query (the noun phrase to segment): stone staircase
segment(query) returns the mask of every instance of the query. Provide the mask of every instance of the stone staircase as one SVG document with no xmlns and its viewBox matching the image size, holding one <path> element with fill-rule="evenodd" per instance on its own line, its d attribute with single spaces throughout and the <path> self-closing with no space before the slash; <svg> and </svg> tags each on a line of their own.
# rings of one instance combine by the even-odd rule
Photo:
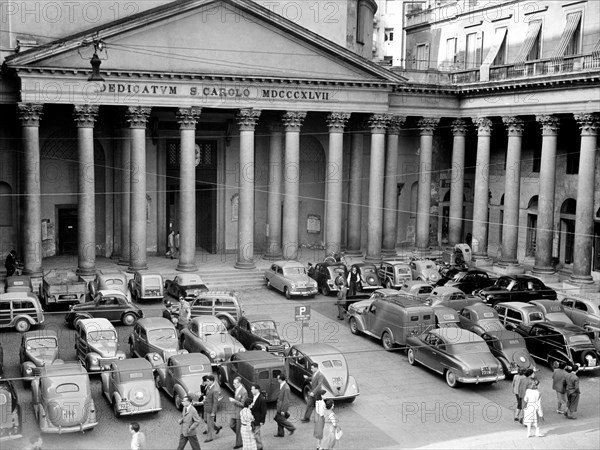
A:
<svg viewBox="0 0 600 450">
<path fill-rule="evenodd" d="M 207 286 L 212 290 L 235 290 L 240 291 L 250 289 L 257 289 L 265 287 L 264 274 L 264 270 L 255 269 L 249 270 L 241 270 L 230 267 L 221 267 L 212 269 L 200 269 L 198 273 Z"/>
</svg>

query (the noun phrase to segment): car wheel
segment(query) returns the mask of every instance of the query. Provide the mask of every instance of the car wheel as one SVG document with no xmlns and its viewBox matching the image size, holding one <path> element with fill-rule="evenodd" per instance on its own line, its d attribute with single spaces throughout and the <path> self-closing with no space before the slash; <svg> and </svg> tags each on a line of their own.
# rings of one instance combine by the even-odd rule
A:
<svg viewBox="0 0 600 450">
<path fill-rule="evenodd" d="M 330 290 L 327 284 L 325 283 L 324 282 L 321 286 L 321 291 L 322 295 L 327 296 L 330 294 Z"/>
<path fill-rule="evenodd" d="M 304 387 L 303 392 L 303 396 L 305 403 L 309 404 L 308 403 L 309 400 L 310 386 L 309 387 L 308 385 Z"/>
<path fill-rule="evenodd" d="M 291 297 L 288 287 L 286 287 L 288 286 L 284 287 L 284 294 L 287 300 L 291 299 Z"/>
<path fill-rule="evenodd" d="M 351 333 L 355 335 L 361 334 L 360 333 L 356 320 L 354 317 L 351 317 L 349 321 L 350 329 Z"/>
<path fill-rule="evenodd" d="M 268 290 L 272 289 L 272 287 L 271 283 L 269 279 L 266 279 L 266 285 L 267 289 L 270 289 Z"/>
<path fill-rule="evenodd" d="M 118 407 L 118 403 L 114 397 L 113 399 L 113 403 L 112 408 L 113 406 L 113 412 L 115 417 L 118 418 L 120 417 L 120 413 Z"/>
<path fill-rule="evenodd" d="M 393 342 L 391 334 L 388 332 L 384 332 L 381 339 L 382 340 L 382 344 L 385 350 L 387 351 L 391 351 L 394 347 L 394 342 Z"/>
<path fill-rule="evenodd" d="M 581 354 L 580 361 L 582 367 L 588 367 L 588 361 L 587 356 L 589 355 L 591 358 L 596 359 L 596 354 L 592 351 L 586 351 Z"/>
<path fill-rule="evenodd" d="M 30 322 L 25 319 L 19 319 L 15 324 L 15 330 L 18 332 L 23 333 L 27 332 L 30 328 Z"/>
<path fill-rule="evenodd" d="M 162 387 L 161 384 L 161 380 L 159 375 L 157 373 L 154 377 L 154 380 L 156 388 L 160 391 Z"/>
<path fill-rule="evenodd" d="M 182 399 L 179 393 L 175 393 L 174 398 L 174 402 L 177 409 L 177 410 L 181 411 L 183 407 L 182 403 Z"/>
<path fill-rule="evenodd" d="M 391 289 L 393 288 L 391 281 L 388 279 L 386 282 L 386 288 Z"/>
<path fill-rule="evenodd" d="M 448 369 L 445 374 L 446 381 L 449 387 L 454 388 L 458 387 L 458 382 L 456 374 L 452 370 Z"/>
<path fill-rule="evenodd" d="M 134 324 L 136 320 L 136 316 L 131 313 L 127 313 L 123 315 L 122 320 L 123 325 L 128 326 L 130 326 Z"/>
<path fill-rule="evenodd" d="M 411 365 L 415 365 L 416 362 L 415 357 L 414 350 L 411 348 L 409 348 L 407 354 L 407 359 L 409 364 Z"/>
</svg>

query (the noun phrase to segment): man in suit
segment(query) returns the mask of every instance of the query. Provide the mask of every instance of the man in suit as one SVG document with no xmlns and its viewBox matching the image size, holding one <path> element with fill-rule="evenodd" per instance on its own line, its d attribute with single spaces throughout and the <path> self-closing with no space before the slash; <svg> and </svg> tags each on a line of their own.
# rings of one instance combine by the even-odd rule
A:
<svg viewBox="0 0 600 450">
<path fill-rule="evenodd" d="M 264 424 L 266 419 L 267 407 L 266 399 L 261 393 L 259 385 L 256 384 L 251 386 L 251 393 L 253 402 L 251 406 L 251 411 L 255 420 L 252 422 L 254 436 L 258 450 L 263 450 L 263 445 L 261 437 L 261 428 Z"/>
<path fill-rule="evenodd" d="M 244 403 L 248 397 L 247 391 L 242 384 L 241 378 L 238 376 L 233 379 L 233 385 L 235 389 L 234 396 L 235 397 L 228 399 L 235 407 L 234 417 L 231 418 L 230 423 L 230 427 L 236 434 L 236 445 L 232 448 L 238 449 L 243 447 L 241 432 L 241 424 L 240 413 L 244 406 Z"/>
<path fill-rule="evenodd" d="M 577 412 L 579 399 L 580 395 L 579 383 L 579 379 L 576 373 L 579 367 L 580 366 L 575 365 L 565 367 L 566 377 L 567 409 L 565 415 L 567 419 L 577 419 L 574 414 Z"/>
<path fill-rule="evenodd" d="M 200 450 L 200 445 L 196 433 L 200 422 L 200 418 L 195 408 L 191 404 L 191 399 L 189 395 L 185 395 L 182 400 L 183 408 L 182 417 L 178 422 L 181 426 L 181 433 L 177 450 L 183 450 L 188 442 L 191 444 L 193 450 Z"/>
<path fill-rule="evenodd" d="M 222 397 L 222 394 L 219 386 L 215 382 L 214 375 L 206 375 L 206 382 L 207 386 L 206 395 L 204 399 L 204 419 L 207 425 L 207 439 L 203 442 L 209 442 L 213 441 L 214 435 L 219 433 L 222 427 L 215 424 L 219 403 Z"/>
<path fill-rule="evenodd" d="M 280 388 L 276 406 L 276 415 L 274 419 L 278 426 L 278 431 L 275 437 L 285 437 L 284 429 L 288 429 L 290 437 L 295 432 L 295 428 L 288 419 L 290 415 L 288 411 L 290 404 L 290 389 L 287 383 L 287 378 L 285 374 L 280 374 L 278 377 Z"/>
<path fill-rule="evenodd" d="M 315 407 L 315 397 L 316 393 L 322 390 L 322 386 L 324 381 L 324 375 L 320 372 L 318 367 L 318 363 L 311 363 L 312 377 L 304 376 L 311 383 L 310 390 L 307 403 L 307 407 L 303 418 L 300 422 L 309 422 Z"/>
</svg>

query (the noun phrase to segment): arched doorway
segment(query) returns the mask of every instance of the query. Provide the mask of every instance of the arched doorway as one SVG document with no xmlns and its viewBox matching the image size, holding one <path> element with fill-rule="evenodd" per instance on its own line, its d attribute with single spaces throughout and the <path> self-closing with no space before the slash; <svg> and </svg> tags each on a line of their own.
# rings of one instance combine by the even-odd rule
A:
<svg viewBox="0 0 600 450">
<path fill-rule="evenodd" d="M 573 263 L 574 255 L 575 217 L 576 219 L 576 200 L 571 198 L 564 200 L 561 206 L 560 213 L 559 249 L 559 262 L 568 265 Z"/>
<path fill-rule="evenodd" d="M 526 257 L 534 257 L 536 252 L 537 221 L 538 211 L 538 195 L 531 197 L 527 209 L 527 224 L 526 247 Z"/>
</svg>

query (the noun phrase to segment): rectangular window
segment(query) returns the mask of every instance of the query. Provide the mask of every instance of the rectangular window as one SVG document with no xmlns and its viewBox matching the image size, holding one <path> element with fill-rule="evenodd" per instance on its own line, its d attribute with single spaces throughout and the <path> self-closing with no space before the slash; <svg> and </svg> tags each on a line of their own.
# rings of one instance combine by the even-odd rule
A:
<svg viewBox="0 0 600 450">
<path fill-rule="evenodd" d="M 526 60 L 528 61 L 532 61 L 537 60 L 541 58 L 541 27 L 539 31 L 533 40 L 532 44 L 531 49 L 527 55 Z"/>
<path fill-rule="evenodd" d="M 457 38 L 456 37 L 447 39 L 446 44 L 446 54 L 445 59 L 446 63 L 450 66 L 452 66 L 456 64 L 456 60 L 457 54 L 456 56 L 457 46 Z"/>
<path fill-rule="evenodd" d="M 504 37 L 494 60 L 493 61 L 492 65 L 496 66 L 497 65 L 503 65 L 507 63 L 507 54 L 508 48 L 507 44 L 508 40 L 507 31 L 507 27 L 501 27 L 496 30 L 496 34 L 504 34 Z"/>
<path fill-rule="evenodd" d="M 482 56 L 483 32 L 478 32 L 476 33 L 471 33 L 467 34 L 466 43 L 466 50 L 465 67 L 467 70 L 476 68 L 480 66 L 482 61 Z"/>
<path fill-rule="evenodd" d="M 565 55 L 576 55 L 580 53 L 581 29 L 581 20 L 577 20 L 578 17 L 581 17 L 581 12 L 570 14 L 567 17 L 567 23 L 572 22 L 577 24 L 570 40 L 567 46 L 565 51 Z M 573 16 L 577 15 L 577 18 Z"/>
<path fill-rule="evenodd" d="M 392 28 L 386 28 L 385 31 L 385 35 L 384 39 L 386 42 L 390 42 L 394 41 L 394 29 Z"/>
<path fill-rule="evenodd" d="M 421 44 L 417 45 L 416 57 L 417 61 L 416 62 L 417 70 L 427 70 L 429 67 L 429 43 L 424 43 L 426 44 Z"/>
</svg>

